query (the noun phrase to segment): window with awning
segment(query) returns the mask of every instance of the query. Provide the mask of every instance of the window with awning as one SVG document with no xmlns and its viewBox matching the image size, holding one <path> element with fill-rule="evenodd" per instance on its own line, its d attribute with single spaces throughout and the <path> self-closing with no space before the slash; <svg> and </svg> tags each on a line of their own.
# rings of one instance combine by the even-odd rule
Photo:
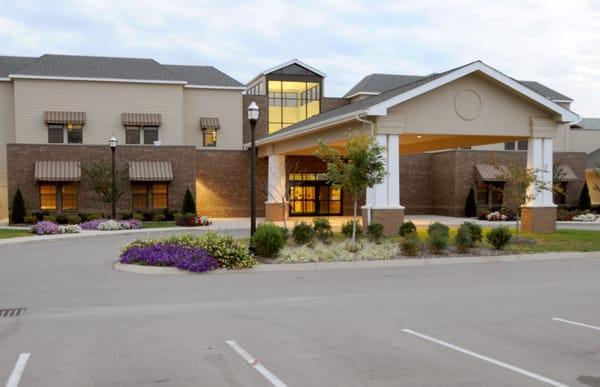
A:
<svg viewBox="0 0 600 387">
<path fill-rule="evenodd" d="M 81 181 L 81 170 L 79 161 L 36 161 L 34 165 L 34 177 L 36 181 Z"/>
<path fill-rule="evenodd" d="M 171 181 L 173 178 L 173 174 L 172 167 L 170 162 L 148 161 L 135 161 L 133 162 L 129 162 L 129 181 Z"/>
<path fill-rule="evenodd" d="M 83 126 L 86 121 L 86 112 L 71 112 L 47 111 L 44 114 L 44 121 L 48 128 L 48 143 L 64 143 L 64 134 L 66 128 L 67 143 L 82 143 L 83 133 Z"/>
<path fill-rule="evenodd" d="M 204 147 L 216 147 L 217 143 L 217 131 L 220 127 L 220 123 L 218 117 L 200 117 L 200 125 L 202 132 L 202 143 Z"/>
</svg>

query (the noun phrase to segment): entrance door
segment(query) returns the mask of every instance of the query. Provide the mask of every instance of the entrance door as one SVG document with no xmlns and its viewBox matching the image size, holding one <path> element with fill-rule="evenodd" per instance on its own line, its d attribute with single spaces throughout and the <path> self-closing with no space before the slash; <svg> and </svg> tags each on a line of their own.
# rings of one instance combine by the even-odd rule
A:
<svg viewBox="0 0 600 387">
<path fill-rule="evenodd" d="M 290 174 L 289 178 L 291 187 L 290 198 L 290 216 L 297 216 L 334 215 L 342 215 L 342 193 L 341 189 L 330 186 L 324 178 L 323 174 L 304 173 L 302 174 Z"/>
</svg>

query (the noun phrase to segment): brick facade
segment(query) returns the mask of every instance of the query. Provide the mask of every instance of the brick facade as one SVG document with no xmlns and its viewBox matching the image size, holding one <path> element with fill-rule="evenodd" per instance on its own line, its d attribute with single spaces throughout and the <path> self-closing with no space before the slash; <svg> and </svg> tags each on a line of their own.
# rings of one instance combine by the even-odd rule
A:
<svg viewBox="0 0 600 387">
<path fill-rule="evenodd" d="M 17 187 L 21 189 L 28 211 L 39 211 L 39 190 L 38 185 L 34 178 L 34 169 L 35 161 L 53 160 L 58 161 L 80 161 L 84 167 L 98 160 L 102 160 L 110 165 L 111 159 L 111 152 L 109 147 L 100 145 L 24 144 L 7 144 L 9 194 L 13 195 Z M 194 193 L 195 187 L 195 170 L 189 166 L 195 164 L 195 147 L 189 146 L 148 146 L 122 145 L 116 149 L 116 166 L 118 170 L 127 169 L 129 161 L 170 161 L 173 171 L 173 180 L 169 182 L 168 201 L 169 209 L 175 210 L 181 209 L 185 189 L 189 187 Z M 98 213 L 108 213 L 109 208 L 104 206 L 94 193 L 85 188 L 85 182 L 81 182 L 79 192 L 79 209 L 75 212 Z M 124 195 L 118 200 L 117 213 L 128 214 L 132 212 L 132 197 L 130 185 L 126 185 Z"/>
</svg>

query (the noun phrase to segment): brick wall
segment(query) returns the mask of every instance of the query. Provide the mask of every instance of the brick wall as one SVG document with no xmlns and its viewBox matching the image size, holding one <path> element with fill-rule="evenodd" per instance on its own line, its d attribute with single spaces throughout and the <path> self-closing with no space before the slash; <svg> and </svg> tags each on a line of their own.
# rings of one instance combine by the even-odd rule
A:
<svg viewBox="0 0 600 387">
<path fill-rule="evenodd" d="M 7 144 L 9 193 L 12 196 L 18 186 L 22 191 L 28 211 L 39 211 L 39 190 L 38 185 L 34 178 L 34 162 L 47 160 L 62 161 L 81 161 L 83 167 L 97 160 L 102 160 L 110 165 L 111 159 L 111 153 L 108 146 L 94 145 L 76 145 L 46 144 L 42 145 L 28 144 Z M 189 166 L 195 164 L 195 148 L 190 146 L 146 146 L 122 145 L 116 149 L 116 165 L 118 169 L 126 169 L 129 161 L 167 161 L 171 162 L 174 178 L 169 184 L 168 203 L 170 209 L 177 210 L 181 208 L 185 190 L 188 186 L 194 193 L 195 185 L 195 170 Z M 93 192 L 89 191 L 82 181 L 79 191 L 79 212 L 95 213 L 100 212 L 109 213 L 109 206 L 105 208 Z M 130 213 L 132 210 L 130 185 L 126 185 L 124 195 L 118 200 L 117 213 Z"/>
<path fill-rule="evenodd" d="M 251 128 L 249 120 L 247 118 L 247 109 L 253 100 L 259 108 L 260 115 L 256 125 L 255 134 L 256 140 L 268 136 L 268 99 L 266 96 L 256 95 L 243 95 L 243 102 L 242 107 L 244 110 L 242 117 L 243 125 L 243 143 L 245 144 L 251 142 Z"/>
</svg>

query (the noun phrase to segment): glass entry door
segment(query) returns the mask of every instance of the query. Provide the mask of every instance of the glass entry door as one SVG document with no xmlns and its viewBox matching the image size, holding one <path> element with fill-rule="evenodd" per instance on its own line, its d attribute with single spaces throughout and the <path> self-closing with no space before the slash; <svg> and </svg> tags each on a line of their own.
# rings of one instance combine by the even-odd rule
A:
<svg viewBox="0 0 600 387">
<path fill-rule="evenodd" d="M 324 178 L 323 174 L 306 173 L 290 174 L 289 178 L 290 184 L 290 216 L 297 216 L 334 215 L 342 215 L 342 192 L 340 188 L 332 187 Z"/>
</svg>

